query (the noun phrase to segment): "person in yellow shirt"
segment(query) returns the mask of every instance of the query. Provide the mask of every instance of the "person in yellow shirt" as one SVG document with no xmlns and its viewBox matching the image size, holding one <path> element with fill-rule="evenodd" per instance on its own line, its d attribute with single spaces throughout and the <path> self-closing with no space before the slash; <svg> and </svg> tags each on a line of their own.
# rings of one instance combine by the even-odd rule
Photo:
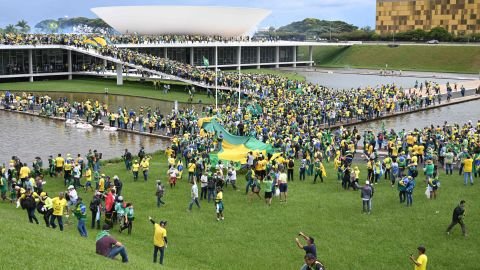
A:
<svg viewBox="0 0 480 270">
<path fill-rule="evenodd" d="M 223 222 L 224 218 L 223 211 L 224 211 L 223 198 L 223 190 L 220 186 L 218 187 L 217 188 L 217 194 L 215 199 L 215 203 L 217 216 L 217 221 L 222 220 Z"/>
<path fill-rule="evenodd" d="M 158 223 L 157 223 L 150 217 L 149 216 L 149 220 L 153 225 L 154 223 L 154 236 L 153 240 L 154 244 L 154 251 L 153 262 L 156 264 L 158 251 L 160 251 L 160 254 L 159 263 L 163 265 L 164 253 L 168 243 L 167 237 L 167 233 L 166 229 L 167 221 L 163 221 L 163 220 Z"/>
<path fill-rule="evenodd" d="M 134 160 L 134 162 L 132 166 L 132 170 L 134 181 L 137 181 L 138 177 L 139 167 L 140 169 L 140 163 L 139 165 L 138 160 Z"/>
<path fill-rule="evenodd" d="M 464 181 L 464 185 L 467 185 L 468 181 L 468 178 L 470 178 L 470 184 L 473 185 L 473 178 L 472 174 L 473 164 L 473 160 L 471 156 L 469 155 L 464 159 L 463 163 Z"/>
<path fill-rule="evenodd" d="M 194 158 L 193 160 L 192 158 L 188 164 L 188 181 L 191 182 L 193 181 L 193 178 L 195 174 L 196 166 Z"/>
<path fill-rule="evenodd" d="M 61 154 L 58 154 L 57 158 L 55 158 L 55 166 L 56 176 L 57 176 L 62 173 L 65 161 Z"/>
<path fill-rule="evenodd" d="M 58 197 L 53 198 L 52 200 L 52 204 L 53 212 L 50 220 L 50 224 L 53 229 L 54 229 L 58 226 L 55 224 L 55 219 L 57 219 L 60 230 L 61 231 L 63 231 L 63 217 L 64 211 L 67 205 L 67 201 L 64 197 L 64 193 L 60 192 Z"/>
<path fill-rule="evenodd" d="M 413 254 L 409 257 L 412 262 L 414 265 L 414 270 L 425 270 L 427 269 L 427 265 L 428 259 L 425 253 L 426 251 L 425 247 L 421 246 L 420 246 L 416 249 L 418 249 L 419 255 L 416 260 L 413 256 Z"/>
<path fill-rule="evenodd" d="M 144 178 L 144 181 L 146 181 L 148 180 L 149 164 L 150 157 L 148 156 L 144 158 L 143 159 L 140 164 L 140 166 L 142 169 L 143 174 Z"/>
<path fill-rule="evenodd" d="M 91 183 L 92 179 L 92 172 L 90 167 L 88 167 L 85 172 L 85 177 L 86 181 L 85 185 L 84 189 L 85 187 L 85 193 L 87 190 L 89 186 L 92 191 L 93 191 L 93 188 Z"/>
<path fill-rule="evenodd" d="M 25 162 L 22 167 L 20 169 L 19 173 L 19 177 L 21 181 L 23 187 L 25 187 L 25 182 L 27 181 L 31 171 Z"/>
<path fill-rule="evenodd" d="M 99 180 L 98 187 L 98 191 L 102 193 L 106 192 L 105 191 L 105 176 L 106 178 L 105 174 L 102 174 Z"/>
</svg>

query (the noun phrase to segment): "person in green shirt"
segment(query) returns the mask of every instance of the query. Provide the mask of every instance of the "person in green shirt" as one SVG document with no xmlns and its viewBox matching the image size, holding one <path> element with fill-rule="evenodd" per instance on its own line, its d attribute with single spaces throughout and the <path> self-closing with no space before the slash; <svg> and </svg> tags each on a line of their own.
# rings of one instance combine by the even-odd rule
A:
<svg viewBox="0 0 480 270">
<path fill-rule="evenodd" d="M 78 220 L 78 223 L 77 228 L 81 236 L 86 238 L 87 236 L 87 232 L 85 224 L 87 217 L 87 209 L 85 205 L 82 201 L 82 197 L 78 197 L 77 202 L 76 208 L 73 212 L 75 216 Z"/>
<path fill-rule="evenodd" d="M 266 179 L 263 182 L 264 196 L 266 204 L 269 206 L 271 205 L 272 197 L 273 180 L 272 179 L 270 175 L 267 175 Z"/>
<path fill-rule="evenodd" d="M 445 168 L 447 176 L 448 174 L 452 175 L 453 174 L 453 170 L 454 154 L 450 148 L 447 148 L 447 152 L 445 154 Z"/>
</svg>

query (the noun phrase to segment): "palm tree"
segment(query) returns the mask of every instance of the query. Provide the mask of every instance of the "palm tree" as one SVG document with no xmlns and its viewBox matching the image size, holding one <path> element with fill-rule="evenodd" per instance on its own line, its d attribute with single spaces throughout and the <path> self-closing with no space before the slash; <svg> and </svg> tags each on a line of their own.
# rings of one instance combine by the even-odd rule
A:
<svg viewBox="0 0 480 270">
<path fill-rule="evenodd" d="M 16 25 L 14 26 L 18 27 L 21 33 L 27 33 L 29 32 L 31 28 L 28 24 L 28 22 L 22 19 L 23 20 L 18 21 Z"/>
<path fill-rule="evenodd" d="M 5 33 L 15 33 L 17 32 L 17 28 L 14 25 L 10 24 L 8 25 L 7 25 L 5 29 Z"/>
</svg>

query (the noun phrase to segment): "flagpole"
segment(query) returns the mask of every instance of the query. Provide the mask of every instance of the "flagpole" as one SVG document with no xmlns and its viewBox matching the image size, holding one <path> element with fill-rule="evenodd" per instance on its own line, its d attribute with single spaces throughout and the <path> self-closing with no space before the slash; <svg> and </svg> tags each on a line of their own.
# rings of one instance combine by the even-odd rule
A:
<svg viewBox="0 0 480 270">
<path fill-rule="evenodd" d="M 218 111 L 218 81 L 217 77 L 218 67 L 218 48 L 219 47 L 215 46 L 215 106 L 217 113 Z"/>
<path fill-rule="evenodd" d="M 241 67 L 239 67 L 239 80 L 238 95 L 238 110 L 240 113 L 241 105 L 240 107 L 241 99 Z"/>
</svg>

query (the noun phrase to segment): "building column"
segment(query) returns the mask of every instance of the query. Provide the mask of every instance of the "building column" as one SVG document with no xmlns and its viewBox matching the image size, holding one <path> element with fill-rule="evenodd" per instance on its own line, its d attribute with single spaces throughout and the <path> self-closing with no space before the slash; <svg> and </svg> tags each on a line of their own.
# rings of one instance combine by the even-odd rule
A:
<svg viewBox="0 0 480 270">
<path fill-rule="evenodd" d="M 67 53 L 68 70 L 68 80 L 72 80 L 72 51 L 70 50 L 68 50 Z"/>
<path fill-rule="evenodd" d="M 291 66 L 296 67 L 297 65 L 297 47 L 295 46 L 293 46 L 293 65 Z"/>
<path fill-rule="evenodd" d="M 257 48 L 257 69 L 259 69 L 262 67 L 260 66 L 261 60 L 261 48 L 259 45 Z"/>
<path fill-rule="evenodd" d="M 119 63 L 116 64 L 117 80 L 117 85 L 123 85 L 123 65 Z"/>
<path fill-rule="evenodd" d="M 167 59 L 168 58 L 168 54 L 166 46 L 164 49 L 164 57 L 163 58 Z"/>
<path fill-rule="evenodd" d="M 279 46 L 276 46 L 275 49 L 275 68 L 279 68 L 280 67 L 279 64 L 279 59 L 280 61 L 279 57 L 280 55 L 279 50 Z"/>
<path fill-rule="evenodd" d="M 241 51 L 242 47 L 240 46 L 238 46 L 237 55 L 237 70 L 241 70 L 241 62 L 242 64 L 241 59 L 242 56 Z"/>
<path fill-rule="evenodd" d="M 313 66 L 313 46 L 309 46 L 308 48 L 309 52 L 308 50 L 309 56 L 309 61 L 310 61 L 309 65 L 310 67 Z"/>
<path fill-rule="evenodd" d="M 194 66 L 194 49 L 192 46 L 190 49 L 190 65 L 193 66 Z"/>
<path fill-rule="evenodd" d="M 29 70 L 30 78 L 29 76 L 29 81 L 32 82 L 34 81 L 33 74 L 33 51 L 34 50 L 30 49 L 28 51 L 28 60 Z"/>
<path fill-rule="evenodd" d="M 104 78 L 107 78 L 107 74 L 106 74 L 108 70 L 108 66 L 107 68 L 108 63 L 106 59 L 103 59 L 103 64 L 104 68 L 103 72 L 104 74 Z"/>
</svg>

